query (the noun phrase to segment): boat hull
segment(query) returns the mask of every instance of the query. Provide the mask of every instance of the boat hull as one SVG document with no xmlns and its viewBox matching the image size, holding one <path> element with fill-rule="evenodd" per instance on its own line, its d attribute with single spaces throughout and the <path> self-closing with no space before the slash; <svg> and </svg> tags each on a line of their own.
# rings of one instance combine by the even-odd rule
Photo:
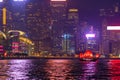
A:
<svg viewBox="0 0 120 80">
<path fill-rule="evenodd" d="M 97 58 L 80 58 L 80 61 L 97 61 L 99 59 Z"/>
</svg>

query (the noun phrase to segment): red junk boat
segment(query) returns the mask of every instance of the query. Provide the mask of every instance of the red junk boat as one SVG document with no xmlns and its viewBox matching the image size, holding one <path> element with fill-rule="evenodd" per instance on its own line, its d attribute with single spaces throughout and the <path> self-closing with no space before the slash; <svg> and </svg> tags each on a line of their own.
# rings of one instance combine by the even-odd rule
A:
<svg viewBox="0 0 120 80">
<path fill-rule="evenodd" d="M 99 59 L 100 58 L 100 54 L 98 53 L 93 54 L 91 50 L 87 50 L 83 53 L 81 53 L 79 54 L 80 60 L 85 61 L 95 61 Z"/>
</svg>

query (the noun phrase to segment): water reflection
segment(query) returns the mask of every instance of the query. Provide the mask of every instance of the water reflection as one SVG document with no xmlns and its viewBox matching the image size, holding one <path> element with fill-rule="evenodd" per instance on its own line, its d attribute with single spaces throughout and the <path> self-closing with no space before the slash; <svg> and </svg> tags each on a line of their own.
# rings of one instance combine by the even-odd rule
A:
<svg viewBox="0 0 120 80">
<path fill-rule="evenodd" d="M 72 77 L 73 75 L 74 79 L 75 80 L 89 80 L 91 77 L 92 76 L 96 74 L 96 67 L 97 63 L 95 62 L 84 62 L 77 60 L 79 61 L 74 62 L 72 66 L 73 66 L 72 70 L 70 72 Z"/>
<path fill-rule="evenodd" d="M 70 76 L 68 76 L 68 75 L 72 68 L 71 63 L 73 61 L 69 60 L 67 60 L 61 59 L 63 60 L 60 59 L 56 60 L 58 59 L 54 60 L 48 60 L 46 64 L 46 67 L 44 68 L 47 73 L 46 73 L 49 80 L 65 80 L 72 79 L 70 80 L 74 79 Z"/>
<path fill-rule="evenodd" d="M 111 79 L 112 80 L 120 80 L 120 60 L 109 60 L 109 64 L 108 62 L 109 66 L 109 71 Z"/>
<path fill-rule="evenodd" d="M 96 68 L 97 62 L 83 62 L 82 65 L 83 63 L 82 67 L 81 71 L 82 69 L 82 73 L 80 75 L 79 79 L 83 80 L 87 80 L 92 79 L 92 78 L 96 73 Z"/>
<path fill-rule="evenodd" d="M 0 60 L 0 80 L 120 80 L 120 59 L 104 59 L 100 60 L 97 62 L 84 62 L 77 59 L 27 59 L 20 60 L 14 59 L 16 60 Z"/>
<path fill-rule="evenodd" d="M 0 80 L 7 80 L 8 76 L 9 77 L 6 73 L 7 72 L 9 67 L 7 66 L 8 62 L 8 60 L 1 60 L 0 63 Z"/>
<path fill-rule="evenodd" d="M 19 80 L 17 79 L 22 80 L 27 80 L 28 79 L 27 75 L 30 68 L 30 60 L 10 60 L 7 66 L 9 67 L 6 73 L 8 74 L 6 75 L 10 75 L 9 76 L 8 80 Z"/>
</svg>

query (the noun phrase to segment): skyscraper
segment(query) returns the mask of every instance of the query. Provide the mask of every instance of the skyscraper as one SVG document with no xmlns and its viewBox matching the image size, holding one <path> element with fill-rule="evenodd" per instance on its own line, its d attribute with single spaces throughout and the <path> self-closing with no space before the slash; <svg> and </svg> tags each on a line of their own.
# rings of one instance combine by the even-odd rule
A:
<svg viewBox="0 0 120 80">
<path fill-rule="evenodd" d="M 62 51 L 62 36 L 64 33 L 64 28 L 66 27 L 66 23 L 67 17 L 66 19 L 67 7 L 67 0 L 50 0 L 51 15 L 51 20 L 53 24 L 52 25 L 52 35 L 53 37 L 52 38 L 54 43 L 53 44 L 53 49 L 54 53 L 58 53 L 57 52 L 61 53 Z"/>
<path fill-rule="evenodd" d="M 49 31 L 50 33 L 49 25 L 50 27 L 50 10 L 48 5 L 46 1 L 45 0 L 41 1 L 37 0 L 30 0 L 27 2 L 26 9 L 26 17 L 27 29 L 29 36 L 35 43 L 35 50 L 36 54 L 38 52 L 45 51 L 49 51 L 51 50 L 50 46 L 51 48 L 50 39 L 51 41 L 50 35 Z"/>
<path fill-rule="evenodd" d="M 77 8 L 69 8 L 67 13 L 67 18 L 68 20 L 67 20 L 67 28 L 66 28 L 67 33 L 68 33 L 72 36 L 70 36 L 70 46 L 69 45 L 70 49 L 68 50 L 73 51 L 74 54 L 76 50 L 78 48 L 77 46 L 78 46 L 78 41 L 79 41 L 78 38 L 79 36 L 78 35 L 80 35 L 78 34 L 80 31 L 77 31 L 78 28 L 79 27 L 79 10 Z M 78 35 L 77 34 L 78 34 Z"/>
<path fill-rule="evenodd" d="M 119 8 L 119 3 L 116 3 L 113 5 L 114 6 L 108 9 L 101 9 L 100 11 L 100 15 L 102 19 L 102 27 L 101 31 L 102 29 L 101 34 L 101 39 L 102 37 L 101 44 L 101 53 L 105 55 L 110 55 L 108 54 L 112 53 L 112 44 L 114 44 L 115 39 L 114 41 L 115 37 L 113 40 L 112 36 L 113 37 L 112 35 L 114 35 L 114 31 L 109 31 L 107 30 L 107 26 L 114 26 L 119 25 L 119 16 L 120 18 L 119 13 L 120 13 Z"/>
<path fill-rule="evenodd" d="M 12 14 L 11 12 L 12 18 L 12 24 L 10 25 L 12 29 L 14 29 L 21 30 L 26 32 L 27 31 L 26 28 L 26 14 L 25 16 L 26 4 L 27 2 L 24 0 L 18 1 L 20 0 L 14 0 L 12 1 L 11 2 L 11 10 Z M 21 24 L 22 24 L 22 25 L 21 26 Z"/>
<path fill-rule="evenodd" d="M 10 18 L 11 17 L 10 14 L 11 13 L 10 9 L 11 5 L 9 0 L 2 0 L 0 3 L 0 18 L 1 16 L 0 21 L 0 25 L 1 25 L 0 29 L 4 31 L 4 28 L 10 28 L 7 26 L 9 26 L 11 21 Z M 3 17 L 4 17 L 4 18 L 3 19 Z"/>
</svg>

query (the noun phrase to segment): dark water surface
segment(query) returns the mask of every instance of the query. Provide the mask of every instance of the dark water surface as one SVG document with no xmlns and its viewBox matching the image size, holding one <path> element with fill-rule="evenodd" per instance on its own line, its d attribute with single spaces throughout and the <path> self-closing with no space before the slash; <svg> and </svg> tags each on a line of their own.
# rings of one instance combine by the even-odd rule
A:
<svg viewBox="0 0 120 80">
<path fill-rule="evenodd" d="M 120 59 L 101 59 L 95 62 L 84 62 L 77 59 L 21 59 L 23 60 L 18 59 L 15 59 L 11 60 L 0 60 L 0 80 L 120 80 Z"/>
</svg>

